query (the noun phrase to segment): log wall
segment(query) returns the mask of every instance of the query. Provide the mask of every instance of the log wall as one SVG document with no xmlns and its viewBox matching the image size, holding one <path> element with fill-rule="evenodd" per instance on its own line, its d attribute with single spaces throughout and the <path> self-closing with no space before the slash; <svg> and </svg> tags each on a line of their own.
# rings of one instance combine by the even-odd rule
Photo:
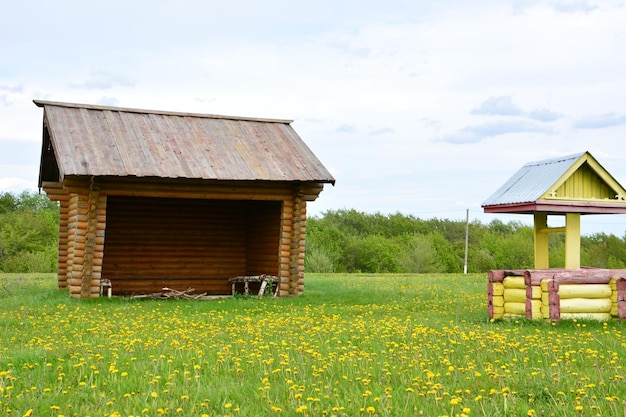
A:
<svg viewBox="0 0 626 417">
<path fill-rule="evenodd" d="M 107 226 L 103 268 L 103 275 L 111 281 L 114 294 L 145 293 L 159 291 L 165 287 L 182 291 L 192 286 L 196 291 L 214 294 L 228 294 L 232 290 L 227 278 L 243 275 L 268 274 L 276 275 L 278 271 L 278 243 L 281 202 L 260 201 L 176 199 L 109 196 L 107 212 Z"/>
<path fill-rule="evenodd" d="M 279 270 L 279 241 L 281 233 L 280 226 L 281 212 L 283 204 L 281 201 L 256 202 L 252 201 L 246 203 L 246 212 L 244 220 L 246 224 L 246 271 L 245 275 L 260 275 L 264 274 L 277 275 Z"/>
<path fill-rule="evenodd" d="M 44 183 L 44 188 L 51 199 L 60 201 L 59 252 L 59 288 L 69 287 L 71 297 L 98 297 L 101 277 L 110 279 L 114 294 L 134 294 L 160 291 L 165 287 L 183 291 L 192 286 L 196 291 L 214 294 L 228 294 L 232 291 L 227 279 L 235 276 L 268 274 L 279 277 L 277 294 L 281 296 L 300 295 L 304 290 L 304 264 L 306 225 L 306 202 L 315 200 L 322 188 L 322 184 L 225 182 L 189 182 L 181 184 L 165 180 L 134 183 L 126 179 L 70 177 L 59 183 Z"/>
</svg>

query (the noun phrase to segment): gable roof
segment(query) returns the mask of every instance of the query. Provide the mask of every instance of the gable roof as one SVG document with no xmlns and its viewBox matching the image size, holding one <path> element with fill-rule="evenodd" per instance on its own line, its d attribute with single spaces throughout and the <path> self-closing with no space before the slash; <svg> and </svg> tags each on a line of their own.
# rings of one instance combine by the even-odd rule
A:
<svg viewBox="0 0 626 417">
<path fill-rule="evenodd" d="M 302 181 L 334 184 L 335 180 L 290 125 L 290 120 L 265 119 L 133 109 L 35 100 L 35 104 L 44 109 L 44 141 L 40 181 L 58 181 L 67 176 L 99 176 L 144 177 L 226 180 Z M 44 156 L 46 149 L 52 149 L 53 155 Z M 51 172 L 59 177 L 54 179 L 46 178 Z"/>
<path fill-rule="evenodd" d="M 597 161 L 588 151 L 556 158 L 527 163 L 481 205 L 485 212 L 494 212 L 529 213 L 540 211 L 560 213 L 572 212 L 583 213 L 626 213 L 626 191 Z"/>
</svg>

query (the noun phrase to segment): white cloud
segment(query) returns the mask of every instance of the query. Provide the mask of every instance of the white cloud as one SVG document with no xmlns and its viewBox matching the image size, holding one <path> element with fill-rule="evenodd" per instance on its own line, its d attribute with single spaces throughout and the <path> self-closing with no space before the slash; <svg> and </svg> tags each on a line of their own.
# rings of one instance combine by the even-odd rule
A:
<svg viewBox="0 0 626 417">
<path fill-rule="evenodd" d="M 548 134 L 553 134 L 554 132 L 551 128 L 531 122 L 522 120 L 499 120 L 481 125 L 465 127 L 453 133 L 445 135 L 439 138 L 440 141 L 453 144 L 470 144 L 479 142 L 492 137 L 511 134 L 530 133 L 530 132 Z"/>
<path fill-rule="evenodd" d="M 520 107 L 513 103 L 511 96 L 499 96 L 497 97 L 491 97 L 486 100 L 476 109 L 472 110 L 471 114 L 484 115 L 492 115 L 515 116 L 522 116 L 524 113 Z"/>
<path fill-rule="evenodd" d="M 626 124 L 626 115 L 620 115 L 613 112 L 604 114 L 588 116 L 580 119 L 574 123 L 574 128 L 585 129 L 599 129 L 618 126 Z"/>
<path fill-rule="evenodd" d="M 129 77 L 104 71 L 91 71 L 88 78 L 84 81 L 80 83 L 69 83 L 69 87 L 73 88 L 82 89 L 103 90 L 107 90 L 118 87 L 132 87 L 137 83 Z"/>
<path fill-rule="evenodd" d="M 563 115 L 557 112 L 544 108 L 535 109 L 528 112 L 528 117 L 533 120 L 544 122 L 551 122 L 560 119 Z"/>
</svg>

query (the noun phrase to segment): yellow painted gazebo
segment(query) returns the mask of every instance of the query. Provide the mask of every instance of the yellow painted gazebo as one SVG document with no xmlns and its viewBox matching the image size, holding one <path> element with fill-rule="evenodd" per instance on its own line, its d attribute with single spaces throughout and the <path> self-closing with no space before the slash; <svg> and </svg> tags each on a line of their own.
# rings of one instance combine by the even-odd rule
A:
<svg viewBox="0 0 626 417">
<path fill-rule="evenodd" d="M 588 151 L 576 154 L 545 160 L 527 163 L 482 204 L 485 213 L 507 213 L 534 214 L 534 247 L 535 269 L 549 269 L 549 260 L 548 239 L 549 233 L 561 232 L 565 233 L 565 269 L 580 269 L 580 236 L 581 214 L 626 214 L 626 191 L 598 162 Z M 548 227 L 548 215 L 559 215 L 565 217 L 565 227 Z"/>
</svg>

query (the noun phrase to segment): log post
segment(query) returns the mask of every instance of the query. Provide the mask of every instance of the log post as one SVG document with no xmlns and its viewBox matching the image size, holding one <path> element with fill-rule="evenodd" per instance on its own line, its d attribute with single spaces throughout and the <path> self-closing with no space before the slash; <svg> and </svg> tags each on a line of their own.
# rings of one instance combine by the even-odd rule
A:
<svg viewBox="0 0 626 417">
<path fill-rule="evenodd" d="M 94 257 L 96 242 L 97 220 L 97 210 L 99 195 L 98 189 L 92 176 L 87 202 L 87 212 L 86 219 L 87 221 L 85 235 L 85 246 L 83 258 L 83 268 L 81 280 L 81 298 L 89 298 L 92 296 L 92 280 L 94 279 Z M 97 285 L 93 285 L 97 289 L 99 295 L 99 276 L 97 280 Z"/>
<path fill-rule="evenodd" d="M 553 279 L 547 282 L 548 295 L 549 309 L 549 316 L 550 320 L 555 321 L 560 321 L 560 297 L 558 292 L 559 290 L 559 282 Z"/>
<path fill-rule="evenodd" d="M 74 249 L 76 241 L 76 231 L 78 220 L 78 201 L 79 197 L 78 194 L 73 193 L 69 194 L 68 209 L 67 244 L 66 273 L 66 282 L 70 292 L 70 297 L 76 297 L 76 293 L 81 291 L 76 289 L 76 284 L 72 274 L 74 261 Z"/>
<path fill-rule="evenodd" d="M 547 212 L 534 212 L 534 251 L 535 269 L 545 269 L 549 268 L 549 244 L 548 246 L 549 239 L 547 219 Z"/>
<path fill-rule="evenodd" d="M 285 296 L 290 295 L 290 254 L 292 237 L 294 233 L 293 225 L 294 211 L 294 205 L 293 200 L 283 200 L 283 205 L 281 217 L 281 230 L 282 230 L 280 242 L 280 255 L 279 281 L 277 284 L 279 287 L 279 296 Z"/>
<path fill-rule="evenodd" d="M 303 267 L 300 269 L 299 261 L 304 258 L 304 249 L 301 244 L 301 238 L 305 225 L 302 219 L 302 215 L 303 207 L 306 203 L 299 194 L 294 199 L 293 222 L 293 231 L 290 244 L 289 269 L 289 276 L 290 280 L 289 293 L 291 295 L 300 295 L 303 291 Z"/>
<path fill-rule="evenodd" d="M 580 217 L 580 213 L 566 213 L 566 222 L 565 245 L 565 268 L 572 269 L 580 268 L 580 224 L 581 226 Z"/>
<path fill-rule="evenodd" d="M 488 272 L 488 279 L 489 281 L 487 286 L 488 306 L 489 319 L 501 319 L 504 315 L 504 288 L 503 281 L 505 277 L 505 272 L 501 270 L 493 270 Z"/>
<path fill-rule="evenodd" d="M 58 289 L 64 289 L 68 287 L 67 278 L 67 267 L 68 245 L 68 224 L 69 204 L 69 200 L 61 200 L 59 207 L 59 225 L 58 248 L 58 264 L 57 268 L 58 284 Z"/>
</svg>

